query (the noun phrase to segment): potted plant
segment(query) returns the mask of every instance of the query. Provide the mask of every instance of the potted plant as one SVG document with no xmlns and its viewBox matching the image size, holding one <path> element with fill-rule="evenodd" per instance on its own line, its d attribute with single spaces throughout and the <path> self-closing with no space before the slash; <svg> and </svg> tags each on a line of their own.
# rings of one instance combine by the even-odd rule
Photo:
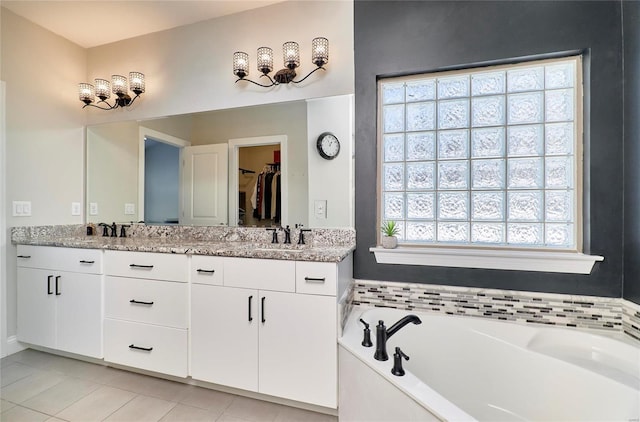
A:
<svg viewBox="0 0 640 422">
<path fill-rule="evenodd" d="M 382 235 L 382 247 L 388 249 L 397 248 L 397 234 L 401 231 L 395 221 L 391 220 L 387 220 L 381 227 Z"/>
</svg>

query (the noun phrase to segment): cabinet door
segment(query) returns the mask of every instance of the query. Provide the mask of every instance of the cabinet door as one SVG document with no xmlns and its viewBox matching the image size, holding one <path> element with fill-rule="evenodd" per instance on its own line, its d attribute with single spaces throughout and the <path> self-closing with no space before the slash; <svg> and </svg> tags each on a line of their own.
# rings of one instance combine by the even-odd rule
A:
<svg viewBox="0 0 640 422">
<path fill-rule="evenodd" d="M 237 288 L 193 284 L 192 289 L 191 352 L 191 376 L 196 379 L 252 391 L 258 391 L 258 326 L 260 319 L 258 304 L 258 292 L 254 290 Z"/>
<path fill-rule="evenodd" d="M 103 358 L 102 291 L 102 279 L 101 275 L 59 272 L 57 283 L 54 283 L 54 287 L 57 304 L 56 312 L 57 316 L 57 349 L 78 354 L 99 358 Z"/>
<path fill-rule="evenodd" d="M 19 341 L 51 348 L 55 348 L 56 344 L 56 317 L 55 313 L 56 299 L 54 292 L 54 273 L 46 270 L 17 267 L 17 336 Z"/>
<path fill-rule="evenodd" d="M 260 300 L 264 299 L 264 323 L 260 322 L 259 341 L 259 392 L 272 395 L 333 408 L 337 407 L 337 342 L 336 297 L 260 291 Z"/>
</svg>

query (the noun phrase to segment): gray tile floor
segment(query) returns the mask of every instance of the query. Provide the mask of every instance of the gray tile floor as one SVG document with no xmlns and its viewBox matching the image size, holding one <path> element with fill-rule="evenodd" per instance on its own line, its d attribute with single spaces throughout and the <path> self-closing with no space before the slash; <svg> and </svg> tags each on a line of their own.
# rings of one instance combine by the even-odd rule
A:
<svg viewBox="0 0 640 422">
<path fill-rule="evenodd" d="M 309 421 L 314 422 L 338 422 L 336 417 L 170 381 L 28 349 L 0 360 L 0 422 L 75 421 L 121 421 L 125 422 L 158 421 L 279 422 Z"/>
</svg>

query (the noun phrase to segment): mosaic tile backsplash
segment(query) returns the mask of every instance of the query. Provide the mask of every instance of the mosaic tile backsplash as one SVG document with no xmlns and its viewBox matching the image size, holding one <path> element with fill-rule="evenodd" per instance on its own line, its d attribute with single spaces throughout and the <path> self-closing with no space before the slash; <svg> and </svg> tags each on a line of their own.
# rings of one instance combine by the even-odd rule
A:
<svg viewBox="0 0 640 422">
<path fill-rule="evenodd" d="M 360 305 L 403 309 L 454 315 L 481 317 L 507 321 L 615 331 L 623 331 L 640 342 L 640 307 L 623 299 L 513 291 L 406 283 L 354 280 L 352 299 L 354 306 Z"/>
</svg>

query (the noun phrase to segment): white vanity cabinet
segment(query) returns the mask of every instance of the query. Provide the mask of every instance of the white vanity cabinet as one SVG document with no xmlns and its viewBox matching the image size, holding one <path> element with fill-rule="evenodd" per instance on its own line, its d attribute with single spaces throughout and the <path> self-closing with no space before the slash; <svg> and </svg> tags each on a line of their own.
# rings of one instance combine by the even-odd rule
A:
<svg viewBox="0 0 640 422">
<path fill-rule="evenodd" d="M 102 295 L 102 250 L 22 245 L 17 245 L 17 335 L 19 341 L 81 355 L 99 358 L 103 358 L 103 333 L 102 320 L 103 316 Z"/>
<path fill-rule="evenodd" d="M 187 255 L 107 250 L 105 254 L 105 292 L 104 357 L 106 361 L 166 374 L 182 377 L 188 377 L 188 323 L 189 317 L 188 304 L 188 268 Z"/>
<path fill-rule="evenodd" d="M 200 284 L 194 279 L 192 287 L 191 328 L 191 375 L 196 379 L 332 408 L 337 407 L 337 290 L 339 266 L 345 274 L 350 271 L 350 260 L 345 264 L 256 259 L 224 258 L 223 286 Z"/>
</svg>

